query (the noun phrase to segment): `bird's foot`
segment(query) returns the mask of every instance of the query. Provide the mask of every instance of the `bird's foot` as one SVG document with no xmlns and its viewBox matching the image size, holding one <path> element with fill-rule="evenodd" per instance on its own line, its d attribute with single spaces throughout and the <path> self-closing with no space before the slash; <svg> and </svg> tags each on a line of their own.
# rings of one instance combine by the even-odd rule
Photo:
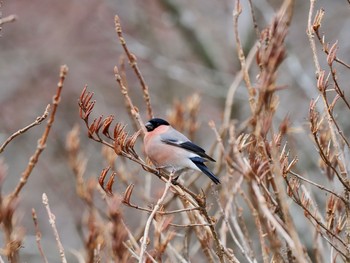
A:
<svg viewBox="0 0 350 263">
<path fill-rule="evenodd" d="M 171 182 L 173 185 L 178 185 L 179 183 L 177 181 L 180 175 L 178 175 L 172 179 Z"/>
<path fill-rule="evenodd" d="M 157 175 L 160 176 L 162 168 L 163 169 L 165 169 L 169 167 L 167 166 L 158 166 L 156 167 L 157 173 Z"/>
</svg>

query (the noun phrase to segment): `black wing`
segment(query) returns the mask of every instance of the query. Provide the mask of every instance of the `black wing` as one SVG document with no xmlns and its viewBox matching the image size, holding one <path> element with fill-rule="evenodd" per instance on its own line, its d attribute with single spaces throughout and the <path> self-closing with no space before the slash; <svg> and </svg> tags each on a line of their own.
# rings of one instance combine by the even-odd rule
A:
<svg viewBox="0 0 350 263">
<path fill-rule="evenodd" d="M 198 154 L 199 156 L 214 162 L 216 161 L 211 157 L 206 154 L 204 149 L 195 144 L 190 141 L 181 142 L 175 139 L 162 139 L 163 142 L 167 144 L 168 144 L 185 149 L 194 153 Z"/>
</svg>

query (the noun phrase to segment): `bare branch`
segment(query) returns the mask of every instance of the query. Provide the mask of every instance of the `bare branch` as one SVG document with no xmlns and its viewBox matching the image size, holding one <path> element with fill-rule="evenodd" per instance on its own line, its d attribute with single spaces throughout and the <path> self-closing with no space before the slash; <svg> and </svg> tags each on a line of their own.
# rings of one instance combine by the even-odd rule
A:
<svg viewBox="0 0 350 263">
<path fill-rule="evenodd" d="M 35 152 L 30 159 L 28 164 L 25 170 L 22 174 L 21 178 L 14 191 L 10 195 L 10 199 L 16 198 L 26 183 L 39 158 L 40 155 L 45 148 L 47 139 L 53 123 L 55 119 L 55 116 L 57 109 L 59 103 L 61 98 L 61 93 L 63 86 L 64 81 L 68 72 L 68 67 L 64 64 L 60 69 L 60 79 L 57 85 L 57 89 L 56 94 L 53 98 L 53 105 L 47 125 L 45 130 L 38 142 L 37 148 Z"/>
<path fill-rule="evenodd" d="M 67 261 L 65 255 L 63 246 L 60 240 L 60 238 L 56 227 L 55 220 L 55 216 L 51 211 L 48 200 L 47 196 L 44 192 L 42 196 L 42 201 L 45 207 L 49 218 L 49 222 L 53 230 L 54 235 L 56 240 L 60 255 L 62 263 L 67 263 Z"/>
<path fill-rule="evenodd" d="M 151 101 L 149 93 L 149 89 L 145 82 L 140 70 L 139 69 L 137 65 L 137 63 L 136 56 L 131 53 L 128 48 L 125 40 L 123 36 L 122 30 L 119 18 L 118 16 L 115 16 L 115 26 L 118 37 L 123 48 L 128 58 L 130 65 L 134 70 L 134 71 L 140 82 L 144 96 L 144 99 L 146 103 L 147 108 L 148 116 L 149 119 L 153 118 L 153 112 L 151 104 Z"/>
<path fill-rule="evenodd" d="M 164 190 L 163 194 L 160 199 L 158 199 L 157 203 L 153 209 L 146 223 L 144 233 L 142 238 L 141 251 L 139 255 L 139 263 L 143 263 L 144 261 L 144 255 L 146 251 L 147 247 L 147 241 L 150 229 L 150 226 L 156 213 L 160 208 L 162 203 L 163 203 L 166 196 L 169 190 L 172 185 L 172 174 L 170 174 Z"/>
<path fill-rule="evenodd" d="M 7 145 L 15 138 L 20 135 L 24 133 L 31 128 L 42 123 L 42 121 L 46 119 L 49 113 L 50 105 L 51 104 L 48 104 L 43 114 L 43 115 L 37 117 L 35 121 L 27 126 L 21 129 L 14 133 L 1 145 L 0 149 L 0 153 L 2 153 Z"/>
<path fill-rule="evenodd" d="M 34 209 L 32 209 L 32 216 L 34 224 L 36 231 L 36 240 L 39 251 L 42 258 L 45 263 L 48 263 L 48 261 L 44 253 L 43 249 L 41 245 L 41 233 L 39 229 L 37 218 L 37 215 Z"/>
<path fill-rule="evenodd" d="M 7 16 L 3 18 L 0 18 L 0 26 L 4 25 L 2 24 L 13 22 L 17 20 L 17 16 L 12 14 L 12 15 Z M 0 30 L 1 32 L 1 27 Z"/>
</svg>

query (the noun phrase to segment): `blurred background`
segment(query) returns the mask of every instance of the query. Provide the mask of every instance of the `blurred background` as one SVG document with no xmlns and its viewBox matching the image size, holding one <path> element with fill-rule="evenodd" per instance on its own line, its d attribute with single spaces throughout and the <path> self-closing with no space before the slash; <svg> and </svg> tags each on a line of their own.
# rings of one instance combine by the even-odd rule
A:
<svg viewBox="0 0 350 263">
<path fill-rule="evenodd" d="M 232 14 L 235 1 L 225 0 L 197 0 L 191 1 L 177 0 L 139 1 L 106 0 L 18 1 L 4 1 L 2 3 L 1 12 L 3 17 L 12 14 L 18 15 L 17 21 L 4 25 L 0 33 L 0 144 L 14 132 L 34 121 L 36 117 L 42 114 L 47 104 L 51 103 L 58 79 L 60 65 L 67 64 L 69 71 L 56 117 L 46 148 L 23 191 L 18 210 L 18 224 L 23 226 L 26 232 L 24 247 L 21 254 L 23 261 L 33 261 L 38 255 L 35 240 L 35 233 L 31 215 L 32 207 L 37 210 L 45 248 L 52 263 L 59 259 L 56 245 L 41 201 L 42 193 L 47 193 L 53 212 L 56 216 L 58 229 L 69 258 L 72 251 L 82 249 L 82 243 L 77 228 L 83 212 L 82 202 L 76 197 L 74 177 L 68 165 L 65 141 L 67 134 L 75 124 L 83 125 L 78 113 L 78 98 L 85 84 L 94 92 L 97 103 L 94 114 L 115 115 L 116 120 L 129 125 L 130 121 L 112 71 L 124 53 L 118 41 L 114 27 L 114 17 L 117 13 L 120 18 L 125 38 L 131 51 L 137 56 L 138 64 L 149 87 L 153 108 L 157 116 L 165 118 L 175 101 L 185 102 L 190 95 L 199 94 L 201 98 L 200 124 L 199 131 L 195 140 L 207 149 L 216 137 L 206 123 L 212 119 L 220 126 L 227 92 L 240 67 L 235 45 Z M 295 129 L 296 137 L 294 147 L 304 147 L 300 161 L 312 174 L 312 168 L 318 157 L 312 158 L 313 145 L 304 146 L 304 140 L 308 137 L 306 122 L 310 100 L 319 94 L 315 86 L 315 70 L 306 31 L 309 6 L 309 1 L 297 0 L 290 30 L 286 40 L 287 57 L 280 70 L 278 84 L 288 87 L 280 92 L 280 106 L 276 118 L 280 120 L 289 115 Z M 323 0 L 316 3 L 316 8 L 325 8 L 324 23 L 321 30 L 326 33 L 326 41 L 333 43 L 339 41 L 339 56 L 346 60 L 350 51 L 350 7 L 346 0 Z M 14 140 L 0 157 L 7 165 L 7 177 L 2 190 L 5 195 L 14 188 L 35 149 L 44 128 L 42 124 Z M 99 155 L 100 145 L 87 139 L 84 127 L 81 136 L 83 150 L 89 159 L 86 177 L 97 177 L 105 164 Z M 247 1 L 242 0 L 243 11 L 239 19 L 239 32 L 244 49 L 247 53 L 255 42 L 256 37 Z M 270 22 L 281 1 L 252 0 L 260 31 Z M 242 122 L 250 115 L 246 89 L 242 84 L 236 92 L 233 108 L 233 119 Z M 127 75 L 130 94 L 145 120 L 147 116 L 139 82 L 128 66 Z M 348 76 L 339 71 L 340 83 L 349 83 Z M 127 217 L 136 213 L 124 208 Z M 344 130 L 349 133 L 349 126 L 344 119 Z M 257 70 L 251 72 L 253 82 Z"/>
</svg>

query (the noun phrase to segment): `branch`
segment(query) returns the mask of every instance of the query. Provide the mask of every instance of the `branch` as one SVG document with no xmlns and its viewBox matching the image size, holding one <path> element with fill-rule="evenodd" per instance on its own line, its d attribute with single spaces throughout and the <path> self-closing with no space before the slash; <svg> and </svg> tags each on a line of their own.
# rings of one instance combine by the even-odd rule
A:
<svg viewBox="0 0 350 263">
<path fill-rule="evenodd" d="M 36 211 L 35 211 L 33 207 L 32 212 L 32 217 L 34 224 L 36 232 L 36 240 L 39 251 L 42 258 L 44 262 L 44 263 L 48 263 L 48 261 L 44 253 L 41 243 L 41 232 L 40 232 L 38 224 Z"/>
<path fill-rule="evenodd" d="M 42 196 L 42 201 L 45 207 L 49 218 L 49 222 L 53 230 L 53 231 L 59 250 L 62 263 L 67 263 L 67 261 L 65 255 L 63 246 L 60 240 L 60 238 L 56 227 L 55 220 L 55 216 L 51 211 L 48 201 L 47 195 L 44 192 Z"/>
<path fill-rule="evenodd" d="M 256 93 L 251 84 L 250 77 L 249 78 L 248 68 L 242 47 L 242 45 L 239 37 L 238 28 L 238 18 L 242 11 L 241 7 L 240 2 L 239 0 L 236 0 L 236 3 L 235 8 L 233 14 L 233 21 L 236 44 L 238 56 L 240 61 L 242 70 L 243 78 L 246 84 L 248 90 L 249 96 L 249 101 L 251 112 L 254 112 L 255 108 L 255 93 Z"/>
<path fill-rule="evenodd" d="M 172 174 L 171 174 L 165 186 L 165 188 L 163 194 L 159 200 L 158 201 L 148 219 L 145 226 L 144 233 L 142 238 L 141 251 L 139 257 L 139 263 L 143 263 L 144 261 L 144 255 L 147 248 L 147 241 L 151 223 L 152 223 L 154 217 L 157 212 L 160 208 L 162 203 L 163 203 L 166 196 L 169 190 L 172 185 Z"/>
<path fill-rule="evenodd" d="M 292 191 L 291 190 L 292 199 L 298 206 L 304 210 L 305 217 L 311 222 L 322 236 L 322 237 L 326 237 L 325 236 L 320 229 L 323 229 L 328 236 L 330 236 L 335 239 L 342 245 L 346 247 L 345 243 L 338 234 L 334 233 L 330 230 L 329 230 L 327 226 L 318 219 L 316 215 L 310 211 L 310 210 L 300 199 L 299 193 L 294 191 L 293 192 L 293 188 L 287 179 L 285 178 L 287 185 Z M 335 248 L 337 251 L 341 251 L 333 243 L 329 242 L 331 246 Z M 328 239 L 325 240 L 328 242 Z"/>
<path fill-rule="evenodd" d="M 324 52 L 328 55 L 329 55 L 329 51 L 328 46 L 325 41 L 325 36 L 321 36 L 319 29 L 321 27 L 321 23 L 325 12 L 323 11 L 325 10 L 321 9 L 316 12 L 316 13 L 313 25 L 313 29 L 315 33 L 317 38 L 322 46 Z M 350 65 L 343 61 L 337 57 L 334 58 L 335 61 L 349 69 L 350 69 Z"/>
<path fill-rule="evenodd" d="M 14 191 L 10 194 L 9 199 L 12 200 L 17 197 L 21 190 L 23 188 L 35 166 L 38 161 L 39 157 L 42 152 L 46 147 L 46 142 L 53 123 L 55 119 L 55 115 L 57 110 L 58 105 L 60 101 L 62 88 L 63 88 L 63 84 L 68 71 L 68 67 L 66 65 L 62 65 L 60 71 L 60 79 L 57 85 L 57 89 L 56 94 L 53 98 L 53 105 L 51 113 L 45 130 L 38 142 L 37 148 L 35 152 L 30 159 L 28 164 L 25 170 L 22 174 L 21 178 Z"/>
<path fill-rule="evenodd" d="M 268 207 L 265 199 L 261 193 L 258 186 L 256 182 L 252 182 L 252 187 L 257 198 L 259 202 L 260 207 L 264 213 L 264 214 L 271 223 L 286 241 L 293 251 L 294 248 L 295 250 L 295 245 L 293 240 L 281 225 L 276 219 L 271 212 Z"/>
<path fill-rule="evenodd" d="M 146 131 L 144 124 L 139 113 L 139 111 L 136 106 L 135 107 L 131 99 L 128 94 L 128 91 L 126 87 L 122 82 L 122 79 L 119 73 L 118 67 L 116 65 L 114 68 L 115 79 L 119 85 L 121 92 L 123 95 L 127 104 L 127 105 L 131 112 L 130 112 L 133 117 L 136 124 L 139 128 L 140 130 L 141 128 L 144 135 Z"/>
<path fill-rule="evenodd" d="M 27 126 L 21 129 L 14 133 L 1 145 L 0 149 L 0 153 L 2 153 L 7 145 L 15 138 L 20 135 L 24 133 L 31 128 L 42 123 L 42 121 L 46 119 L 49 113 L 50 105 L 51 104 L 48 104 L 43 114 L 43 115 L 37 117 L 35 121 Z"/>
<path fill-rule="evenodd" d="M 293 175 L 299 179 L 317 187 L 320 189 L 325 191 L 337 197 L 341 200 L 346 204 L 348 203 L 348 201 L 344 199 L 345 198 L 339 195 L 333 191 L 322 185 L 316 183 L 310 180 L 309 180 L 302 176 L 292 171 L 289 171 L 289 173 Z"/>
<path fill-rule="evenodd" d="M 243 78 L 244 73 L 243 70 L 243 66 L 231 84 L 227 93 L 225 104 L 225 108 L 224 112 L 223 123 L 222 127 L 228 127 L 229 122 L 231 117 L 232 107 L 235 93 L 237 89 Z M 257 51 L 258 43 L 258 41 L 250 50 L 248 54 L 247 58 L 245 62 L 245 70 L 248 71 L 255 57 Z"/>
<path fill-rule="evenodd" d="M 144 96 L 144 99 L 146 103 L 147 108 L 148 116 L 149 119 L 153 118 L 153 111 L 152 109 L 148 86 L 147 86 L 143 77 L 137 65 L 137 63 L 136 56 L 130 52 L 128 48 L 125 40 L 123 36 L 122 30 L 119 17 L 116 14 L 115 19 L 115 28 L 118 35 L 118 37 L 123 48 L 128 58 L 130 65 L 133 69 L 140 82 Z"/>
<path fill-rule="evenodd" d="M 316 47 L 314 37 L 314 32 L 313 28 L 312 19 L 314 8 L 314 7 L 316 0 L 310 0 L 310 5 L 308 18 L 307 33 L 312 51 L 314 63 L 316 68 L 316 78 L 317 78 L 321 70 L 320 68 L 320 64 L 318 59 Z"/>
<path fill-rule="evenodd" d="M 13 22 L 17 20 L 17 16 L 12 14 L 13 15 L 10 15 L 0 19 L 0 26 L 4 25 L 2 24 Z M 1 3 L 0 6 L 1 8 Z M 0 29 L 1 31 L 1 27 Z"/>
</svg>

